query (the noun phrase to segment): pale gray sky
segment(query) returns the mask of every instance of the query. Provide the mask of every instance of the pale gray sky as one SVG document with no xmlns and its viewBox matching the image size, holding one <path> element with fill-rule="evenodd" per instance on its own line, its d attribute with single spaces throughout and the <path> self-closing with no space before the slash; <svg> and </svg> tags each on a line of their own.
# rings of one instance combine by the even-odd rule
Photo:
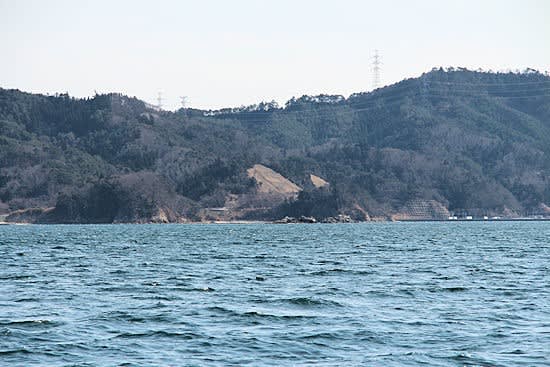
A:
<svg viewBox="0 0 550 367">
<path fill-rule="evenodd" d="M 214 108 L 245 105 L 274 99 L 281 103 L 293 96 L 324 93 L 345 95 L 372 89 L 371 61 L 374 49 L 379 49 L 382 57 L 382 82 L 387 84 L 419 75 L 435 66 L 458 66 L 499 70 L 533 68 L 543 71 L 550 70 L 550 1 L 546 0 L 408 0 L 353 1 L 291 0 L 172 1 L 109 0 L 0 0 L 0 87 L 45 93 L 66 92 L 79 98 L 99 92 L 120 92 L 155 103 L 158 91 L 163 91 L 167 108 L 177 108 L 180 95 L 189 96 L 189 107 Z"/>
</svg>

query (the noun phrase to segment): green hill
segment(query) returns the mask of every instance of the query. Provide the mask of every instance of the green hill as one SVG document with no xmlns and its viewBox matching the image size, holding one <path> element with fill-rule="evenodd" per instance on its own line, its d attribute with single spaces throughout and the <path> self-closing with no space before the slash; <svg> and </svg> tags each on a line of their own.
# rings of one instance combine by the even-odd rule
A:
<svg viewBox="0 0 550 367">
<path fill-rule="evenodd" d="M 175 112 L 157 111 L 141 101 L 118 94 L 98 95 L 89 99 L 75 99 L 65 95 L 47 96 L 0 89 L 0 212 L 12 220 L 51 222 L 127 222 L 253 219 L 274 219 L 285 215 L 325 217 L 347 214 L 359 220 L 378 218 L 420 219 L 446 217 L 449 213 L 495 216 L 547 215 L 550 198 L 550 76 L 530 70 L 522 73 L 491 73 L 454 69 L 435 69 L 430 72 L 369 93 L 358 93 L 349 97 L 322 95 L 293 98 L 282 107 L 269 103 L 234 109 L 207 111 L 188 109 Z M 293 198 L 264 193 L 246 170 L 257 164 L 267 166 L 303 189 Z M 312 184 L 311 174 L 324 178 L 330 184 L 318 189 Z"/>
</svg>

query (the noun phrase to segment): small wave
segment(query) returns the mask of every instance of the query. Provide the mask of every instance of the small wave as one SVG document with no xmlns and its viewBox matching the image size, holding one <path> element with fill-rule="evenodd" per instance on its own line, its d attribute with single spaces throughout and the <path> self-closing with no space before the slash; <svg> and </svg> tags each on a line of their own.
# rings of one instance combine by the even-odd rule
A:
<svg viewBox="0 0 550 367">
<path fill-rule="evenodd" d="M 247 278 L 248 281 L 265 281 L 266 279 L 265 277 L 261 276 L 257 276 L 254 278 Z"/>
<path fill-rule="evenodd" d="M 334 340 L 342 338 L 338 335 L 339 334 L 328 332 L 321 332 L 319 333 L 312 334 L 306 335 L 301 337 L 301 339 L 307 340 L 314 339 L 323 339 Z"/>
<path fill-rule="evenodd" d="M 129 339 L 153 337 L 157 338 L 173 338 L 184 339 L 188 340 L 195 339 L 201 337 L 197 334 L 193 333 L 188 333 L 172 332 L 161 330 L 155 331 L 148 331 L 140 333 L 122 333 L 115 336 L 114 338 L 118 338 Z"/>
<path fill-rule="evenodd" d="M 32 352 L 26 349 L 22 348 L 21 349 L 5 350 L 0 350 L 0 355 L 5 355 L 3 356 L 18 354 L 32 354 Z"/>
<path fill-rule="evenodd" d="M 227 255 L 224 254 L 220 255 L 215 255 L 211 257 L 212 259 L 219 260 L 227 260 L 232 259 L 232 257 L 231 255 Z"/>
<path fill-rule="evenodd" d="M 442 289 L 449 292 L 461 292 L 466 291 L 469 289 L 465 287 L 447 287 Z"/>
<path fill-rule="evenodd" d="M 321 299 L 317 299 L 306 297 L 299 297 L 295 298 L 284 299 L 281 301 L 286 302 L 294 305 L 303 306 L 335 306 L 339 307 L 343 306 L 339 303 L 335 301 Z"/>
<path fill-rule="evenodd" d="M 456 286 L 458 287 L 445 287 L 429 288 L 428 291 L 432 293 L 445 292 L 455 293 L 456 292 L 463 292 L 468 291 L 468 288 L 464 287 Z"/>
<path fill-rule="evenodd" d="M 366 275 L 373 275 L 374 273 L 373 271 L 369 270 L 354 270 L 339 268 L 334 268 L 332 269 L 320 270 L 309 273 L 308 275 L 318 276 L 337 275 L 344 274 L 344 273 L 353 275 L 357 275 L 361 276 Z"/>
<path fill-rule="evenodd" d="M 241 315 L 239 313 L 221 306 L 210 306 L 212 307 L 208 307 L 207 310 L 214 313 L 219 313 L 224 314 L 228 316 L 231 316 L 236 317 Z"/>
<path fill-rule="evenodd" d="M 494 364 L 482 359 L 474 357 L 467 353 L 461 353 L 450 357 L 451 360 L 453 360 L 457 361 L 466 366 L 484 366 L 491 367 L 495 366 Z"/>
<path fill-rule="evenodd" d="M 142 285 L 146 286 L 150 286 L 154 287 L 162 285 L 160 284 L 162 283 L 155 281 L 150 281 L 146 282 L 143 282 Z"/>
<path fill-rule="evenodd" d="M 335 260 L 320 260 L 315 263 L 322 265 L 342 265 L 342 262 Z"/>
<path fill-rule="evenodd" d="M 33 275 L 23 275 L 17 274 L 19 275 L 6 275 L 0 276 L 0 280 L 26 280 L 34 278 L 37 278 Z"/>
<path fill-rule="evenodd" d="M 119 321 L 131 323 L 145 323 L 153 321 L 154 322 L 166 322 L 171 323 L 175 321 L 174 317 L 170 314 L 158 314 L 150 315 L 148 314 L 138 315 L 120 311 L 114 311 L 110 312 L 104 313 L 91 319 L 96 321 Z M 155 306 L 151 309 L 158 308 L 158 307 Z"/>
<path fill-rule="evenodd" d="M 18 303 L 23 302 L 39 302 L 39 299 L 30 297 L 31 298 L 21 298 L 14 301 L 14 302 Z"/>
<path fill-rule="evenodd" d="M 301 319 L 312 318 L 315 316 L 299 315 L 276 315 L 255 311 L 249 311 L 241 314 L 241 316 L 255 318 L 260 317 L 258 318 L 277 319 L 286 320 L 297 319 Z"/>
<path fill-rule="evenodd" d="M 172 296 L 165 296 L 156 294 L 152 292 L 144 292 L 144 295 L 137 295 L 130 297 L 134 300 L 142 300 L 153 301 L 157 301 L 157 305 L 154 307 L 165 307 L 165 305 L 161 302 L 164 301 L 169 302 L 178 300 L 182 299 L 180 297 Z M 149 297 L 148 294 L 152 294 Z"/>
<path fill-rule="evenodd" d="M 187 283 L 178 283 L 171 287 L 163 288 L 166 290 L 171 290 L 181 292 L 214 292 L 215 290 L 214 288 L 208 287 L 194 287 L 189 285 L 191 284 Z"/>
<path fill-rule="evenodd" d="M 110 271 L 109 274 L 127 274 L 128 272 L 129 271 L 123 270 L 117 269 L 119 270 Z"/>
<path fill-rule="evenodd" d="M 104 321 L 110 321 L 114 320 L 119 321 L 123 321 L 139 323 L 145 322 L 148 321 L 144 318 L 130 314 L 125 312 L 118 311 L 114 311 L 112 312 L 108 312 L 101 315 L 95 318 L 95 320 Z"/>
<path fill-rule="evenodd" d="M 415 295 L 415 294 L 412 290 L 408 289 L 402 289 L 397 291 L 399 292 L 397 293 L 402 294 L 407 296 L 414 297 Z"/>
<path fill-rule="evenodd" d="M 519 355 L 523 355 L 527 353 L 526 352 L 520 349 L 515 349 L 515 350 L 508 352 L 504 352 L 507 354 Z"/>
<path fill-rule="evenodd" d="M 329 275 L 343 273 L 349 272 L 350 271 L 345 269 L 339 268 L 334 268 L 332 269 L 315 271 L 308 274 L 311 275 L 315 275 L 313 276 L 321 275 L 321 276 L 325 275 Z"/>
<path fill-rule="evenodd" d="M 9 327 L 53 327 L 61 325 L 63 323 L 55 321 L 38 319 L 39 320 L 28 320 L 6 321 L 0 321 L 0 326 Z"/>
<path fill-rule="evenodd" d="M 103 287 L 99 288 L 99 292 L 135 292 L 137 293 L 143 291 L 141 288 L 131 285 L 125 285 L 121 286 L 111 286 Z"/>
<path fill-rule="evenodd" d="M 376 274 L 372 271 L 368 270 L 355 270 L 351 272 L 356 275 L 371 275 Z"/>
</svg>

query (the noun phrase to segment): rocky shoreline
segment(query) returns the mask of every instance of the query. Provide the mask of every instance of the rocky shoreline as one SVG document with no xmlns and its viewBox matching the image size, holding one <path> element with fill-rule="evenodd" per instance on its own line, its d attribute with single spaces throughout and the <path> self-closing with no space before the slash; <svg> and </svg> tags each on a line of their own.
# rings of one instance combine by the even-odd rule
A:
<svg viewBox="0 0 550 367">
<path fill-rule="evenodd" d="M 318 220 L 314 217 L 307 216 L 293 217 L 286 216 L 281 219 L 273 221 L 273 223 L 278 224 L 286 224 L 309 223 L 352 223 L 356 222 L 349 215 L 345 215 L 339 214 L 341 215 L 328 217 L 321 220 Z"/>
<path fill-rule="evenodd" d="M 304 216 L 296 217 L 286 216 L 282 218 L 274 220 L 257 220 L 235 219 L 225 220 L 207 219 L 193 220 L 179 216 L 174 222 L 173 218 L 155 216 L 149 219 L 143 218 L 139 220 L 123 220 L 111 222 L 82 222 L 75 220 L 55 218 L 44 215 L 51 212 L 53 208 L 31 208 L 33 209 L 22 210 L 6 214 L 0 215 L 0 225 L 55 224 L 317 224 L 357 223 L 368 222 L 467 222 L 522 221 L 550 221 L 550 217 L 508 217 L 488 218 L 455 218 L 451 219 L 433 218 L 404 218 L 395 216 L 385 217 L 370 217 L 366 220 L 357 220 L 348 215 L 341 214 L 323 218 L 318 218 L 311 216 Z"/>
</svg>

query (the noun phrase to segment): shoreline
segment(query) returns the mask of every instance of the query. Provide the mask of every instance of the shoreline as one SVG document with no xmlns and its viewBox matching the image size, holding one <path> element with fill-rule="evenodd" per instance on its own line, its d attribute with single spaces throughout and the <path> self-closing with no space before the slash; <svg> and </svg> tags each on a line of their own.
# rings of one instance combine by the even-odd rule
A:
<svg viewBox="0 0 550 367">
<path fill-rule="evenodd" d="M 309 223 L 305 222 L 283 223 L 275 221 L 252 221 L 246 220 L 222 221 L 169 222 L 167 223 L 149 222 L 124 222 L 102 223 L 88 223 L 84 222 L 80 223 L 43 223 L 21 222 L 0 222 L 0 226 L 16 226 L 39 225 L 196 225 L 200 224 L 209 225 L 240 225 L 263 224 L 274 224 L 281 225 L 298 224 L 302 225 L 321 224 L 325 225 L 342 224 L 378 223 L 432 223 L 436 222 L 441 223 L 488 222 L 486 223 L 503 222 L 549 222 L 550 218 L 502 218 L 500 219 L 455 219 L 451 220 L 443 219 L 415 219 L 393 220 L 380 220 L 345 222 L 332 223 L 328 222 L 323 222 Z"/>
</svg>

